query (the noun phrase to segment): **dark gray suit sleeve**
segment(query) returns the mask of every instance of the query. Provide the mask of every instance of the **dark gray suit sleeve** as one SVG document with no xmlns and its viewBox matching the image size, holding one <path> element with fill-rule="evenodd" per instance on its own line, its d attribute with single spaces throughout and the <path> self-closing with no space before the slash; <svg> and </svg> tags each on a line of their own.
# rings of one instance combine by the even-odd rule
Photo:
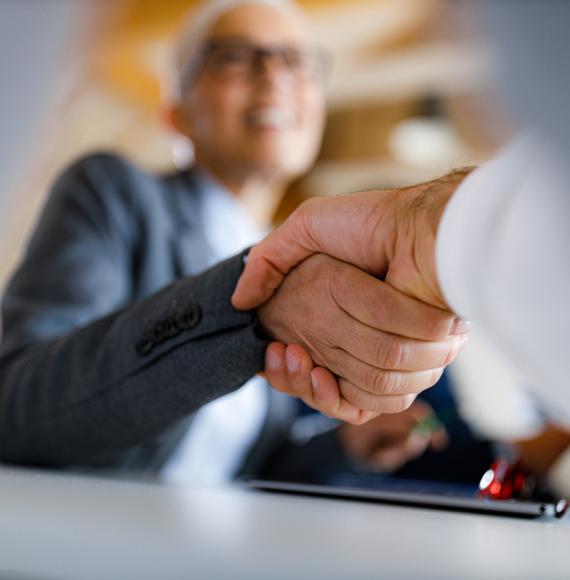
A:
<svg viewBox="0 0 570 580">
<path fill-rule="evenodd" d="M 244 265 L 239 255 L 197 276 L 184 278 L 135 304 L 128 301 L 130 278 L 125 255 L 127 228 L 110 220 L 121 220 L 121 211 L 108 212 L 101 201 L 73 171 L 57 185 L 29 246 L 28 253 L 8 288 L 3 305 L 4 336 L 0 352 L 0 460 L 53 466 L 80 463 L 103 454 L 119 451 L 152 439 L 177 420 L 187 416 L 202 405 L 239 387 L 262 367 L 265 342 L 256 335 L 254 314 L 233 310 L 229 300 Z"/>
</svg>

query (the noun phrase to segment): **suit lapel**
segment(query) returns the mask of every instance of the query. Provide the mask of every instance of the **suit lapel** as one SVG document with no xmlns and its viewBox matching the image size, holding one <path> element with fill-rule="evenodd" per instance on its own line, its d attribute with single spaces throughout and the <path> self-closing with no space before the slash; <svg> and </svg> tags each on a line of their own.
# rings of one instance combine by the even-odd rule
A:
<svg viewBox="0 0 570 580">
<path fill-rule="evenodd" d="M 201 221 L 199 201 L 200 193 L 198 181 L 195 177 L 195 172 L 191 169 L 186 171 L 182 171 L 167 177 L 169 195 L 171 195 L 173 224 L 171 243 L 172 253 L 177 277 L 199 273 L 207 269 L 211 264 L 210 260 L 213 252 L 207 241 Z"/>
</svg>

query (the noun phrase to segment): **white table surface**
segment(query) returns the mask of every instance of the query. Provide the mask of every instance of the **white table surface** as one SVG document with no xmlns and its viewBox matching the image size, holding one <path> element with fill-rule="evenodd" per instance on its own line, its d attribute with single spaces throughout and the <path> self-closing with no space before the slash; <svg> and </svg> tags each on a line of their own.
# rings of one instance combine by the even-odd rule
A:
<svg viewBox="0 0 570 580">
<path fill-rule="evenodd" d="M 13 580 L 90 579 L 96 580 L 245 579 L 392 579 L 533 579 L 570 578 L 570 520 L 532 521 L 490 516 L 256 492 L 233 487 L 218 489 L 169 488 L 148 484 L 116 482 L 22 470 L 0 469 L 0 578 Z"/>
</svg>

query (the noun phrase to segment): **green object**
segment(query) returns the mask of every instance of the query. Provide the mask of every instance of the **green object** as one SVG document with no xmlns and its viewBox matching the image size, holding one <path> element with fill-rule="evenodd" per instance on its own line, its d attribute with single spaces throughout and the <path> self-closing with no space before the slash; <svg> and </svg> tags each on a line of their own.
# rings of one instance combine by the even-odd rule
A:
<svg viewBox="0 0 570 580">
<path fill-rule="evenodd" d="M 438 416 L 433 416 L 427 417 L 417 422 L 417 424 L 413 427 L 412 432 L 424 436 L 430 435 L 436 431 L 458 420 L 459 417 L 454 407 L 448 407 L 441 411 Z"/>
<path fill-rule="evenodd" d="M 439 429 L 443 427 L 443 424 L 437 417 L 433 416 L 421 420 L 412 428 L 412 433 L 424 436 L 430 435 Z"/>
</svg>

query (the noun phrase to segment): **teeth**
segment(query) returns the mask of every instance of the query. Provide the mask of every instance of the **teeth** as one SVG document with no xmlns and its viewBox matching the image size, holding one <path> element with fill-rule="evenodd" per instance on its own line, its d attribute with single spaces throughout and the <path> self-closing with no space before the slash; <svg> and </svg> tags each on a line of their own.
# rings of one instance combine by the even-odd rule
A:
<svg viewBox="0 0 570 580">
<path fill-rule="evenodd" d="M 289 127 L 289 126 L 293 125 L 295 118 L 293 112 L 287 109 L 275 108 L 267 108 L 265 109 L 260 109 L 250 114 L 249 119 L 252 124 L 257 127 L 268 127 L 280 129 Z"/>
</svg>

